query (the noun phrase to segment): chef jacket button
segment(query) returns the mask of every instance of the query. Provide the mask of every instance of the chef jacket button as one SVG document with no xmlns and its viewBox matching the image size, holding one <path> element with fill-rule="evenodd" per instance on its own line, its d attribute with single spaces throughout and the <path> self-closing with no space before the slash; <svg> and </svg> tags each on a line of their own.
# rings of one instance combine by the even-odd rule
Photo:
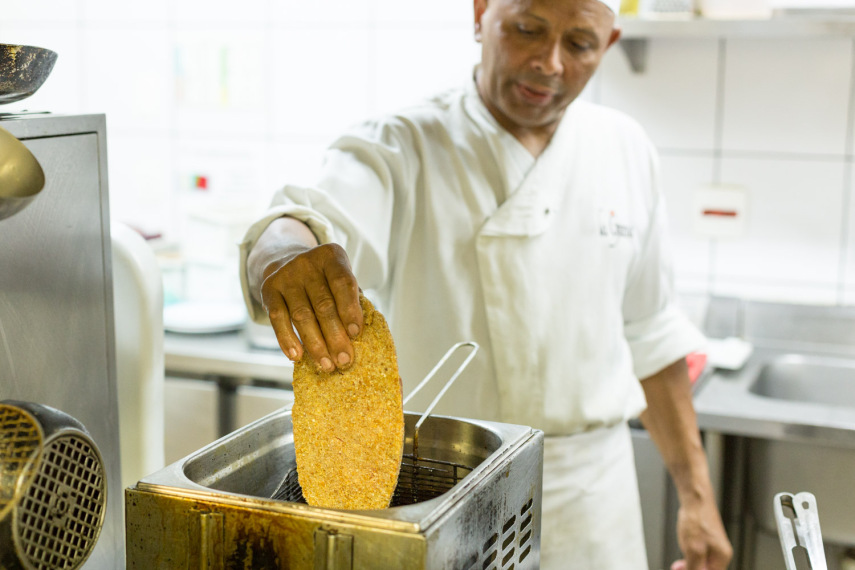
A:
<svg viewBox="0 0 855 570">
<path fill-rule="evenodd" d="M 548 208 L 546 208 L 544 212 L 544 215 L 549 215 L 550 213 L 550 209 Z"/>
</svg>

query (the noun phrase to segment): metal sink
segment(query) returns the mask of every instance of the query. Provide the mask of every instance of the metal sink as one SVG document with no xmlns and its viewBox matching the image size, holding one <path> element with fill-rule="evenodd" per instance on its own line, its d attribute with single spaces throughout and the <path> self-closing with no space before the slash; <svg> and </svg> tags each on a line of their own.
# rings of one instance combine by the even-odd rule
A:
<svg viewBox="0 0 855 570">
<path fill-rule="evenodd" d="M 751 393 L 766 397 L 795 402 L 819 404 L 837 407 L 841 406 L 855 408 L 855 360 L 829 357 L 810 356 L 801 354 L 785 354 L 763 365 L 759 373 L 749 389 Z"/>
<path fill-rule="evenodd" d="M 768 533 L 776 533 L 776 522 L 772 506 L 776 493 L 810 491 L 817 499 L 823 536 L 826 543 L 855 546 L 855 495 L 850 474 L 855 473 L 855 357 L 818 352 L 817 347 L 755 345 L 754 353 L 742 369 L 737 371 L 717 371 L 705 380 L 696 397 L 699 423 L 704 430 L 745 437 L 746 487 L 746 508 L 755 523 Z"/>
</svg>

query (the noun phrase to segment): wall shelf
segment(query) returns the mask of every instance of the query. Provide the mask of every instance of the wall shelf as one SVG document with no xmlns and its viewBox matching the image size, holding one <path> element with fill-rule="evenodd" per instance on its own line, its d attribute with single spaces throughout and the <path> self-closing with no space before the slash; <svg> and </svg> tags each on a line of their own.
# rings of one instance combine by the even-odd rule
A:
<svg viewBox="0 0 855 570">
<path fill-rule="evenodd" d="M 648 40 L 658 38 L 693 38 L 700 39 L 719 38 L 764 38 L 855 37 L 855 12 L 847 12 L 821 15 L 783 15 L 761 20 L 716 20 L 700 18 L 684 19 L 666 19 L 622 18 L 619 23 L 622 29 L 621 47 L 628 59 L 632 70 L 637 73 L 643 73 L 646 66 Z"/>
</svg>

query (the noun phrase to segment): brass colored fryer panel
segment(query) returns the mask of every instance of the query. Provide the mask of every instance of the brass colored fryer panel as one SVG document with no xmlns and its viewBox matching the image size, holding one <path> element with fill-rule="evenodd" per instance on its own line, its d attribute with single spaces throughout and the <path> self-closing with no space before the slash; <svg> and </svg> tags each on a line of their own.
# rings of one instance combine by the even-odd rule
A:
<svg viewBox="0 0 855 570">
<path fill-rule="evenodd" d="M 327 531 L 353 536 L 353 570 L 392 568 L 403 570 L 422 568 L 427 546 L 423 535 L 313 520 L 308 517 L 177 496 L 153 493 L 130 488 L 125 491 L 126 506 L 127 568 L 131 570 L 171 570 L 179 568 L 262 570 L 267 569 L 315 569 L 314 547 L 316 530 Z M 412 561 L 402 567 L 401 560 Z"/>
</svg>

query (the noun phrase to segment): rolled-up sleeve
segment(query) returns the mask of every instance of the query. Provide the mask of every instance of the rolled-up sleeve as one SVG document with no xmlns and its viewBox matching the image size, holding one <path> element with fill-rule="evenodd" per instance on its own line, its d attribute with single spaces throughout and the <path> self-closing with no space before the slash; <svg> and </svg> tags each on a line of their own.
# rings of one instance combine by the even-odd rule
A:
<svg viewBox="0 0 855 570">
<path fill-rule="evenodd" d="M 412 173 L 399 140 L 402 131 L 394 125 L 365 123 L 334 143 L 326 153 L 322 170 L 316 187 L 286 186 L 276 193 L 267 212 L 248 228 L 240 245 L 239 268 L 244 300 L 250 316 L 255 322 L 269 323 L 266 311 L 251 295 L 248 288 L 247 265 L 248 255 L 264 231 L 273 220 L 287 215 L 303 221 L 315 235 L 320 243 L 337 243 L 345 249 L 361 287 L 365 289 L 379 288 L 389 274 L 389 241 L 394 215 L 396 190 L 411 185 Z"/>
<path fill-rule="evenodd" d="M 623 300 L 624 334 L 632 353 L 634 374 L 641 379 L 649 377 L 692 352 L 703 349 L 706 343 L 705 337 L 678 306 L 673 286 L 672 263 L 667 229 L 665 205 L 658 190 L 658 163 L 653 156 L 653 192 L 650 197 L 650 214 L 646 232 L 641 243 L 640 254 L 633 265 Z"/>
<path fill-rule="evenodd" d="M 249 253 L 267 227 L 276 219 L 287 216 L 301 220 L 309 227 L 320 243 L 326 243 L 335 242 L 335 233 L 331 222 L 323 215 L 307 206 L 289 202 L 288 197 L 293 188 L 287 187 L 276 193 L 273 203 L 264 216 L 252 224 L 246 232 L 239 246 L 239 271 L 244 301 L 250 318 L 255 322 L 262 324 L 269 324 L 268 314 L 261 305 L 250 293 L 247 272 L 247 261 Z"/>
</svg>

